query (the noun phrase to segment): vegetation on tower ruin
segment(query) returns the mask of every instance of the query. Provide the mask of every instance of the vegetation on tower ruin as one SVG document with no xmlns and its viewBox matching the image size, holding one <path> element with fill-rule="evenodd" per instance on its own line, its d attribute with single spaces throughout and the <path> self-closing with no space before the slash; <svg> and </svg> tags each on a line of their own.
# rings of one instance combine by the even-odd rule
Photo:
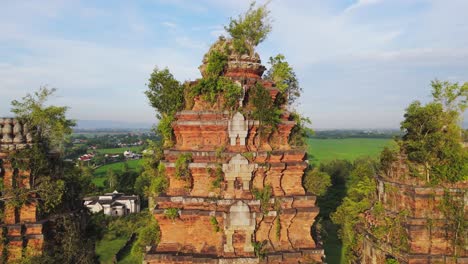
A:
<svg viewBox="0 0 468 264">
<path fill-rule="evenodd" d="M 408 231 L 404 228 L 408 213 L 405 209 L 396 214 L 388 214 L 375 196 L 376 186 L 375 176 L 378 172 L 384 175 L 388 176 L 393 164 L 402 158 L 406 161 L 410 175 L 397 175 L 397 177 L 415 177 L 422 181 L 429 186 L 442 186 L 468 180 L 468 150 L 462 146 L 462 130 L 459 125 L 460 117 L 467 106 L 468 83 L 461 85 L 454 83 L 436 81 L 431 82 L 433 101 L 424 105 L 418 101 L 411 103 L 407 109 L 401 127 L 403 134 L 402 138 L 397 140 L 397 148 L 385 148 L 380 154 L 380 162 L 358 167 L 351 172 L 347 185 L 347 191 L 342 203 L 332 215 L 332 219 L 335 223 L 340 225 L 339 235 L 343 243 L 343 256 L 342 260 L 346 263 L 355 263 L 360 261 L 362 250 L 363 229 L 367 229 L 376 238 L 392 246 L 394 252 L 407 251 L 409 247 Z M 464 218 L 463 204 L 446 191 L 439 209 L 443 214 L 447 223 L 444 228 L 447 233 L 447 237 L 452 243 L 454 256 L 466 242 L 466 222 Z M 386 193 L 397 192 L 397 188 L 385 185 Z"/>
<path fill-rule="evenodd" d="M 299 83 L 296 75 L 293 69 L 285 59 L 285 55 L 279 54 L 274 57 L 270 57 L 269 60 L 270 67 L 265 76 L 265 79 L 271 80 L 275 82 L 276 86 L 285 97 L 286 102 L 291 105 L 299 98 L 303 90 Z"/>
<path fill-rule="evenodd" d="M 93 236 L 83 231 L 84 227 L 80 220 L 85 216 L 77 211 L 82 207 L 81 198 L 90 189 L 91 179 L 85 176 L 80 168 L 63 161 L 64 144 L 71 133 L 74 122 L 66 117 L 67 107 L 48 105 L 48 100 L 57 90 L 41 87 L 38 91 L 32 94 L 28 94 L 20 100 L 13 100 L 11 110 L 20 122 L 27 125 L 32 137 L 31 144 L 27 144 L 24 148 L 13 151 L 8 158 L 12 166 L 18 173 L 13 176 L 13 184 L 9 188 L 1 189 L 1 200 L 5 206 L 13 206 L 16 212 L 25 205 L 36 204 L 40 219 L 51 219 L 52 229 L 48 235 L 48 245 L 42 255 L 22 258 L 22 263 L 94 263 L 94 243 Z M 29 178 L 29 188 L 24 187 L 16 181 Z"/>
<path fill-rule="evenodd" d="M 239 16 L 237 19 L 231 18 L 229 25 L 225 26 L 225 30 L 229 33 L 233 40 L 233 46 L 237 53 L 242 54 L 252 53 L 254 52 L 253 48 L 266 39 L 272 28 L 271 24 L 271 20 L 269 17 L 270 12 L 267 8 L 267 3 L 256 8 L 255 7 L 256 4 L 254 0 L 245 14 Z"/>
</svg>

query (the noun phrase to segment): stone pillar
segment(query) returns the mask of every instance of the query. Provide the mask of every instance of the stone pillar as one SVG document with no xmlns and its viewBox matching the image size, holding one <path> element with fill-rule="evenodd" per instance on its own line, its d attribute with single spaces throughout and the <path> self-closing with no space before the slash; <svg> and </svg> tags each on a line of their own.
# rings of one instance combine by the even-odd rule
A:
<svg viewBox="0 0 468 264">
<path fill-rule="evenodd" d="M 224 244 L 224 252 L 234 252 L 233 243 L 232 245 L 233 239 L 234 230 L 225 230 L 226 240 L 226 244 Z"/>
<path fill-rule="evenodd" d="M 253 252 L 254 250 L 254 249 L 252 245 L 252 237 L 254 230 L 255 229 L 246 229 L 245 232 L 246 240 L 245 238 L 244 252 Z"/>
<path fill-rule="evenodd" d="M 245 191 L 249 191 L 250 189 L 250 180 L 247 180 L 243 179 L 243 190 Z"/>
</svg>

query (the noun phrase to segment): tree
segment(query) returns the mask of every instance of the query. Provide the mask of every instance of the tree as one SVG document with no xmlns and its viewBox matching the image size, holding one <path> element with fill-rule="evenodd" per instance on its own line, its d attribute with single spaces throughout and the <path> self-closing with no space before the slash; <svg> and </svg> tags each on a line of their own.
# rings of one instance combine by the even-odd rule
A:
<svg viewBox="0 0 468 264">
<path fill-rule="evenodd" d="M 152 73 L 149 80 L 148 89 L 145 93 L 149 100 L 152 107 L 154 107 L 157 112 L 156 116 L 160 119 L 158 126 L 156 131 L 163 137 L 164 144 L 168 147 L 172 145 L 173 133 L 171 123 L 173 120 L 175 112 L 183 109 L 185 103 L 184 96 L 184 87 L 174 77 L 167 68 L 160 70 L 156 67 Z"/>
<path fill-rule="evenodd" d="M 33 129 L 33 135 L 39 143 L 40 142 L 47 143 L 49 148 L 63 153 L 64 149 L 63 148 L 66 137 L 72 133 L 72 128 L 75 124 L 75 122 L 66 118 L 66 113 L 69 107 L 61 106 L 46 106 L 47 100 L 56 92 L 55 88 L 50 89 L 46 87 L 40 87 L 38 91 L 33 94 L 28 94 L 20 101 L 14 100 L 11 102 L 12 106 L 11 110 L 15 115 L 19 119 Z"/>
<path fill-rule="evenodd" d="M 245 54 L 250 51 L 251 54 L 254 50 L 249 50 L 249 47 L 253 48 L 266 39 L 267 35 L 271 32 L 271 20 L 269 17 L 270 12 L 267 8 L 267 4 L 262 5 L 255 9 L 255 1 L 251 3 L 249 8 L 243 15 L 239 15 L 237 19 L 230 18 L 230 21 L 229 25 L 224 27 L 227 32 L 229 33 L 233 40 L 234 49 L 241 54 Z"/>
<path fill-rule="evenodd" d="M 71 134 L 74 122 L 66 118 L 67 107 L 49 106 L 46 105 L 48 99 L 52 96 L 56 89 L 49 89 L 46 87 L 40 87 L 38 91 L 33 94 L 27 94 L 21 101 L 13 100 L 11 110 L 22 123 L 28 126 L 34 139 L 35 144 L 20 150 L 14 151 L 9 158 L 12 164 L 13 168 L 18 169 L 20 174 L 26 172 L 30 172 L 25 175 L 17 175 L 20 177 L 29 177 L 30 181 L 30 188 L 22 188 L 13 183 L 12 187 L 2 191 L 0 200 L 18 209 L 26 203 L 38 203 L 38 205 L 45 213 L 49 213 L 62 203 L 65 188 L 64 175 L 64 170 L 58 170 L 61 161 L 60 156 L 49 154 L 52 152 L 64 153 L 63 149 L 65 138 Z"/>
<path fill-rule="evenodd" d="M 111 167 L 107 170 L 106 177 L 107 175 L 107 180 L 109 187 L 110 190 L 115 190 L 117 188 L 118 180 L 118 176 Z"/>
<path fill-rule="evenodd" d="M 303 90 L 300 86 L 295 73 L 293 69 L 285 59 L 285 55 L 279 54 L 274 57 L 270 57 L 269 60 L 270 68 L 267 72 L 265 78 L 274 81 L 276 85 L 280 92 L 286 96 L 286 99 L 289 105 L 293 104 L 301 94 Z"/>
<path fill-rule="evenodd" d="M 432 86 L 433 102 L 423 105 L 418 101 L 413 102 L 406 110 L 404 120 L 401 124 L 401 128 L 404 133 L 402 140 L 402 147 L 408 158 L 417 167 L 412 170 L 415 175 L 419 174 L 418 166 L 422 166 L 424 175 L 427 182 L 433 182 L 444 181 L 455 182 L 468 178 L 468 153 L 461 145 L 462 139 L 461 137 L 462 131 L 459 125 L 459 117 L 466 107 L 468 92 L 467 93 L 468 82 L 461 86 L 447 82 L 433 81 Z"/>
<path fill-rule="evenodd" d="M 174 114 L 177 111 L 182 109 L 184 105 L 184 89 L 180 82 L 176 80 L 170 72 L 168 68 L 161 70 L 156 67 L 153 71 L 150 77 L 147 91 L 145 91 L 145 95 L 147 96 L 150 102 L 151 106 L 155 108 L 157 112 L 157 117 L 161 119 L 162 117 Z"/>
<path fill-rule="evenodd" d="M 439 103 L 444 106 L 444 111 L 451 111 L 464 112 L 464 111 L 468 105 L 468 82 L 467 82 L 460 86 L 458 83 L 451 83 L 447 81 L 442 82 L 436 79 L 437 80 L 431 81 L 431 85 L 433 89 L 432 94 L 435 103 Z"/>
</svg>

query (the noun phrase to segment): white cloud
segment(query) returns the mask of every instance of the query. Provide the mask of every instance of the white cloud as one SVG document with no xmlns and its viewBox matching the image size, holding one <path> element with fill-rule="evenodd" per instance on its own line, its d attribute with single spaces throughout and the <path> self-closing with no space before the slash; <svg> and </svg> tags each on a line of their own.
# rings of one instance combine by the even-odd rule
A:
<svg viewBox="0 0 468 264">
<path fill-rule="evenodd" d="M 357 0 L 357 1 L 345 9 L 345 12 L 350 12 L 357 9 L 367 6 L 377 4 L 383 2 L 383 0 Z"/>
<path fill-rule="evenodd" d="M 161 23 L 163 25 L 169 28 L 173 29 L 177 28 L 177 24 L 167 21 L 165 21 Z"/>
</svg>

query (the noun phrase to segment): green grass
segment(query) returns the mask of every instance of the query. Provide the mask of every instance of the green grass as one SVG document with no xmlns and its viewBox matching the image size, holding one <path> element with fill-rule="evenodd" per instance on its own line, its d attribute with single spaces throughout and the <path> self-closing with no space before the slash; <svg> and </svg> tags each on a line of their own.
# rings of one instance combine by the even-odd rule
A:
<svg viewBox="0 0 468 264">
<path fill-rule="evenodd" d="M 341 262 L 342 248 L 342 244 L 339 238 L 338 237 L 337 230 L 338 232 L 338 226 L 336 226 L 331 223 L 328 224 L 329 227 L 327 231 L 327 233 L 328 233 L 323 242 L 323 246 L 325 251 L 326 259 L 327 263 L 332 264 L 340 264 Z"/>
<path fill-rule="evenodd" d="M 323 161 L 329 161 L 335 159 L 345 159 L 353 162 L 356 158 L 363 156 L 377 157 L 385 146 L 390 146 L 393 144 L 391 139 L 360 138 L 332 139 L 318 139 L 310 138 L 308 141 L 308 155 L 311 162 L 318 164 Z"/>
<path fill-rule="evenodd" d="M 142 147 L 140 146 L 134 146 L 130 147 L 115 148 L 101 149 L 97 149 L 96 152 L 104 154 L 122 154 L 127 150 L 129 150 L 135 153 L 138 153 L 142 151 Z"/>
<path fill-rule="evenodd" d="M 141 260 L 134 256 L 130 254 L 126 254 L 119 262 L 118 260 L 118 264 L 137 264 L 141 263 Z"/>
<path fill-rule="evenodd" d="M 106 263 L 104 264 L 110 263 L 108 264 L 113 263 L 113 257 L 125 244 L 127 240 L 127 238 L 116 238 L 111 240 L 109 239 L 104 239 L 100 241 L 96 244 L 96 248 L 95 251 L 99 258 L 100 263 Z"/>
<path fill-rule="evenodd" d="M 96 186 L 100 187 L 104 187 L 104 182 L 106 179 L 108 169 L 112 169 L 116 172 L 122 171 L 124 166 L 124 162 L 116 162 L 118 163 L 113 163 L 102 166 L 98 168 L 94 171 L 94 177 L 92 181 Z M 131 170 L 136 170 L 142 166 L 143 159 L 139 159 L 137 160 L 130 160 L 126 162 Z"/>
</svg>

